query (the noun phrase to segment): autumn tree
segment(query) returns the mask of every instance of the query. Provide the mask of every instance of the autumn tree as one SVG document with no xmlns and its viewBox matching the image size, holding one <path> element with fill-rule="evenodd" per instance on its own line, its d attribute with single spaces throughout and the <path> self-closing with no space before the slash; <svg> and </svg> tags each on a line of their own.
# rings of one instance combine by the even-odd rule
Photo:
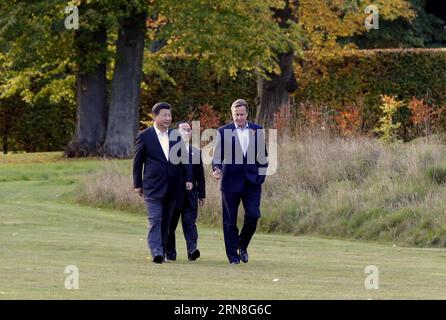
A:
<svg viewBox="0 0 446 320">
<path fill-rule="evenodd" d="M 287 50 L 283 52 L 276 52 L 279 69 L 275 72 L 266 73 L 266 77 L 259 74 L 257 82 L 258 104 L 256 114 L 256 121 L 265 125 L 269 126 L 274 123 L 274 116 L 280 108 L 289 106 L 289 97 L 297 88 L 297 82 L 293 67 L 293 62 L 295 58 L 295 50 L 298 49 L 301 51 L 301 46 L 295 46 L 297 45 L 289 42 Z M 282 32 L 294 32 L 290 30 L 291 24 L 298 24 L 298 13 L 299 0 L 284 0 L 284 7 L 274 8 L 270 8 L 273 13 L 273 18 L 280 28 Z M 274 52 L 277 49 L 273 48 Z"/>
<path fill-rule="evenodd" d="M 365 31 L 364 22 L 366 1 L 316 0 L 255 0 L 247 1 L 225 0 L 153 1 L 137 0 L 128 1 L 120 0 L 79 0 L 67 2 L 55 1 L 0 0 L 0 48 L 6 70 L 0 84 L 3 98 L 17 94 L 28 103 L 43 96 L 57 102 L 76 103 L 77 109 L 76 131 L 66 151 L 67 156 L 103 155 L 120 158 L 132 157 L 133 141 L 138 129 L 139 96 L 142 71 L 148 67 L 163 72 L 157 61 L 167 56 L 186 56 L 212 66 L 218 75 L 229 74 L 234 77 L 241 71 L 258 73 L 259 102 L 258 119 L 268 126 L 279 106 L 289 103 L 289 96 L 295 89 L 297 84 L 293 71 L 293 56 L 305 47 L 316 62 L 343 47 L 336 41 L 340 37 L 348 37 Z M 402 0 L 380 0 L 375 2 L 380 9 L 380 14 L 387 19 L 410 16 L 411 12 L 408 3 Z M 65 30 L 64 23 L 66 16 L 64 10 L 67 3 L 79 8 L 79 30 Z"/>
<path fill-rule="evenodd" d="M 305 40 L 303 44 L 306 56 L 298 55 L 298 59 L 306 59 L 316 65 L 320 65 L 321 61 L 329 57 L 340 56 L 343 50 L 354 49 L 355 45 L 351 43 L 343 43 L 337 40 L 369 32 L 364 23 L 366 16 L 365 9 L 371 2 L 360 0 L 284 0 L 281 9 L 272 8 L 273 15 L 283 32 L 288 32 L 292 22 L 297 22 Z M 291 93 L 296 89 L 298 84 L 295 79 L 293 63 L 293 49 L 279 54 L 277 59 L 280 66 L 280 72 L 270 75 L 267 79 L 259 77 L 257 118 L 259 122 L 267 126 L 271 126 L 274 120 L 274 114 L 278 112 L 280 107 L 288 105 Z M 390 21 L 400 18 L 405 19 L 410 19 L 414 16 L 409 2 L 402 0 L 380 0 L 373 2 L 379 10 L 380 18 L 384 18 Z"/>
<path fill-rule="evenodd" d="M 446 43 L 446 34 L 445 30 L 446 20 L 446 3 L 434 0 L 410 0 L 411 7 L 416 16 L 411 20 L 401 17 L 391 20 L 381 18 L 379 22 L 379 29 L 350 37 L 340 40 L 345 43 L 354 42 L 361 49 L 381 48 L 430 47 L 437 46 Z"/>
<path fill-rule="evenodd" d="M 59 95 L 60 89 L 76 85 L 77 122 L 75 135 L 66 152 L 67 156 L 84 156 L 102 154 L 113 157 L 124 158 L 132 156 L 134 139 L 137 129 L 140 82 L 143 55 L 150 61 L 157 61 L 154 55 L 185 54 L 212 65 L 218 74 L 228 73 L 235 76 L 239 70 L 257 71 L 263 74 L 276 70 L 276 53 L 287 51 L 295 33 L 284 34 L 273 21 L 269 8 L 280 6 L 281 0 L 236 1 L 232 0 L 210 1 L 195 0 L 187 1 L 84 1 L 78 0 L 69 3 L 78 6 L 80 23 L 78 31 L 68 31 L 63 28 L 65 3 L 58 1 L 0 1 L 0 9 L 6 16 L 0 20 L 1 34 L 1 47 L 12 67 L 4 84 L 7 92 L 38 95 L 40 91 L 31 90 L 33 79 L 42 78 L 59 85 L 46 92 L 52 97 Z M 164 16 L 166 21 L 160 28 L 152 28 L 146 24 L 148 15 L 154 20 Z M 111 78 L 110 99 L 107 95 L 107 74 Z M 155 54 L 149 54 L 155 43 L 161 44 Z M 54 73 L 59 75 L 55 83 Z M 110 41 L 116 38 L 116 45 Z M 114 66 L 112 73 L 108 68 Z"/>
<path fill-rule="evenodd" d="M 114 63 L 113 78 L 111 84 L 111 98 L 107 128 L 107 132 L 104 147 L 104 154 L 111 157 L 118 158 L 127 158 L 133 156 L 134 140 L 136 134 L 138 130 L 140 97 L 140 88 L 142 76 L 142 67 L 145 44 L 147 12 L 148 10 L 147 1 L 135 1 L 122 4 L 118 18 L 119 27 L 116 45 L 116 52 Z"/>
<path fill-rule="evenodd" d="M 79 0 L 71 2 L 49 1 L 0 1 L 0 10 L 6 14 L 0 21 L 0 46 L 10 66 L 7 71 L 8 75 L 2 85 L 3 93 L 5 97 L 19 93 L 28 102 L 45 93 L 49 99 L 60 100 L 63 93 L 77 102 L 77 118 L 76 129 L 72 140 L 66 148 L 66 155 L 70 157 L 97 155 L 105 155 L 113 157 L 131 157 L 133 150 L 133 141 L 137 128 L 137 115 L 144 44 L 146 14 L 148 7 L 147 1 L 84 1 Z M 64 23 L 68 15 L 64 10 L 67 4 L 75 6 L 79 14 L 79 28 L 75 30 L 66 30 Z M 41 88 L 34 85 L 37 80 L 45 84 Z M 114 72 L 108 72 L 107 66 L 114 65 Z M 108 94 L 111 80 L 111 99 Z M 75 86 L 76 95 L 72 94 Z M 116 46 L 112 41 L 116 38 Z"/>
<path fill-rule="evenodd" d="M 72 59 L 76 67 L 76 95 L 77 115 L 76 128 L 73 138 L 70 142 L 65 150 L 66 157 L 82 157 L 102 154 L 102 147 L 105 140 L 108 120 L 107 85 L 107 72 L 106 67 L 109 58 L 107 52 L 107 22 L 104 18 L 105 13 L 98 2 L 80 2 L 78 8 L 81 17 L 79 29 L 73 31 L 74 35 L 71 46 L 73 47 L 75 54 Z"/>
</svg>

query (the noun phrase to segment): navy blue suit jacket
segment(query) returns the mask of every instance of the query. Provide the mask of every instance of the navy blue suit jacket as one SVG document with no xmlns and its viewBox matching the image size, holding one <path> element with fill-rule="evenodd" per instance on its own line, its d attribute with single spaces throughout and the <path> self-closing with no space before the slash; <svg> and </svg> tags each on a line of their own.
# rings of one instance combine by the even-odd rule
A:
<svg viewBox="0 0 446 320">
<path fill-rule="evenodd" d="M 137 134 L 136 143 L 136 147 L 133 166 L 133 174 L 134 188 L 143 188 L 144 197 L 159 199 L 164 197 L 167 193 L 177 195 L 185 189 L 185 181 L 192 182 L 192 170 L 190 164 L 180 163 L 172 163 L 170 157 L 167 161 L 153 126 Z M 177 143 L 182 143 L 178 134 L 178 138 L 174 141 L 169 141 L 169 147 L 170 151 Z M 181 148 L 178 148 L 177 156 L 181 157 Z M 173 131 L 169 128 L 169 135 Z"/>
<path fill-rule="evenodd" d="M 219 134 L 217 138 L 212 164 L 214 170 L 218 167 L 222 172 L 221 187 L 221 191 L 226 192 L 241 192 L 245 186 L 245 182 L 249 182 L 249 184 L 257 186 L 262 184 L 265 180 L 266 169 L 268 165 L 267 158 L 267 151 L 266 147 L 265 136 L 261 126 L 254 123 L 248 122 L 249 129 L 249 142 L 246 155 L 243 154 L 238 136 L 234 122 L 224 125 L 218 129 Z"/>
</svg>

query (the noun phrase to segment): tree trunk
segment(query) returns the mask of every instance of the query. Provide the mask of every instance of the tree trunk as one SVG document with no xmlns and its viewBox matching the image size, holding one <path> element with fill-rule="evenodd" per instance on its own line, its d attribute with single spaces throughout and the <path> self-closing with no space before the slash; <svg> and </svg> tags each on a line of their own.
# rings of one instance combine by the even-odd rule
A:
<svg viewBox="0 0 446 320">
<path fill-rule="evenodd" d="M 77 118 L 75 136 L 65 149 L 65 157 L 85 157 L 89 156 L 100 155 L 106 132 L 107 116 L 107 96 L 106 63 L 105 61 L 98 63 L 92 67 L 90 61 L 86 62 L 90 54 L 96 54 L 100 50 L 105 50 L 107 33 L 105 28 L 101 28 L 94 32 L 84 31 L 80 28 L 76 37 L 78 54 L 82 60 L 79 64 L 79 68 L 77 76 Z M 91 46 L 88 40 L 91 40 L 95 46 Z"/>
<path fill-rule="evenodd" d="M 279 54 L 279 63 L 281 71 L 281 75 L 269 75 L 270 81 L 260 76 L 259 75 L 257 82 L 258 102 L 256 118 L 256 122 L 260 123 L 266 127 L 271 127 L 274 123 L 274 116 L 281 106 L 289 105 L 290 93 L 294 92 L 297 88 L 297 80 L 296 80 L 293 68 L 293 61 L 294 53 L 292 52 Z"/>
<path fill-rule="evenodd" d="M 278 53 L 278 60 L 281 71 L 280 75 L 272 74 L 268 75 L 270 79 L 266 79 L 259 76 L 257 82 L 258 104 L 257 106 L 256 121 L 266 127 L 271 127 L 274 123 L 274 117 L 276 112 L 283 106 L 289 105 L 290 94 L 294 92 L 297 88 L 297 81 L 294 73 L 293 64 L 294 52 L 291 48 L 288 52 Z M 271 8 L 273 13 L 273 17 L 279 25 L 280 28 L 285 29 L 289 27 L 289 21 L 298 22 L 298 14 L 299 0 L 284 0 L 284 6 L 282 9 L 278 8 Z"/>
<path fill-rule="evenodd" d="M 140 87 L 142 75 L 142 68 L 146 27 L 146 13 L 134 14 L 129 20 L 122 24 L 118 35 L 114 73 L 112 83 L 112 89 L 109 116 L 106 139 L 104 147 L 104 154 L 114 158 L 129 158 L 133 156 L 134 150 L 134 142 L 138 129 L 140 94 Z"/>
</svg>

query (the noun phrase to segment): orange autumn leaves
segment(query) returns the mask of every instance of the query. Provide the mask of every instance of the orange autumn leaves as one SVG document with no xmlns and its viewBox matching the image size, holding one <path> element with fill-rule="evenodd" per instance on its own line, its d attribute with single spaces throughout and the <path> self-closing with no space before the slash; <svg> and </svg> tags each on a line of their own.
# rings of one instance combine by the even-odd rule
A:
<svg viewBox="0 0 446 320">
<path fill-rule="evenodd" d="M 278 131 L 279 135 L 295 130 L 305 134 L 319 132 L 324 132 L 333 134 L 343 137 L 350 137 L 370 134 L 363 131 L 363 104 L 360 99 L 357 104 L 347 105 L 340 110 L 335 110 L 323 105 L 316 105 L 308 102 L 300 104 L 296 110 L 292 110 L 290 106 L 283 106 L 275 115 L 274 126 Z M 380 132 L 379 128 L 382 127 L 382 119 L 389 115 L 382 107 L 389 104 L 396 105 L 396 109 L 392 111 L 392 116 L 396 114 L 401 108 L 407 108 L 410 115 L 407 122 L 402 124 L 397 122 L 391 117 L 392 131 L 400 130 L 398 129 L 409 131 L 412 137 L 427 135 L 434 133 L 440 125 L 441 117 L 445 107 L 438 107 L 434 104 L 429 103 L 424 100 L 413 97 L 408 101 L 400 101 L 395 97 L 383 95 L 381 108 L 383 113 L 382 117 L 377 125 L 375 132 Z"/>
<path fill-rule="evenodd" d="M 334 133 L 340 136 L 345 137 L 355 136 L 360 134 L 362 121 L 360 109 L 358 106 L 348 106 L 344 109 L 340 111 L 332 111 L 326 106 L 312 104 L 308 103 L 300 103 L 296 121 L 293 120 L 293 113 L 290 106 L 284 106 L 275 113 L 274 126 L 278 131 L 279 135 L 288 133 L 292 130 L 296 130 L 304 134 L 320 132 Z"/>
</svg>

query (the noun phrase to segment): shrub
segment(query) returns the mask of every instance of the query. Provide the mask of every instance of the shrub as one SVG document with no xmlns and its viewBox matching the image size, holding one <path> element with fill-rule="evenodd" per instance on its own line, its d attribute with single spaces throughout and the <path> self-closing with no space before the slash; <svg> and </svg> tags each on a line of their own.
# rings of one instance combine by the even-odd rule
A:
<svg viewBox="0 0 446 320">
<path fill-rule="evenodd" d="M 438 108 L 434 104 L 430 105 L 423 100 L 425 99 L 417 99 L 416 97 L 412 97 L 408 104 L 409 109 L 411 114 L 410 119 L 414 127 L 414 132 L 411 136 L 419 136 L 423 135 L 426 136 L 430 135 L 439 131 L 440 123 L 440 117 L 444 110 L 444 107 Z"/>
<path fill-rule="evenodd" d="M 427 169 L 427 174 L 432 181 L 439 184 L 446 184 L 446 167 L 431 167 Z"/>
<path fill-rule="evenodd" d="M 396 135 L 396 131 L 401 125 L 400 121 L 395 123 L 394 117 L 400 107 L 401 108 L 403 106 L 403 102 L 397 100 L 393 97 L 384 95 L 381 97 L 382 103 L 379 108 L 383 111 L 383 116 L 379 120 L 379 126 L 375 128 L 375 131 L 379 132 L 381 135 L 380 139 L 387 143 L 393 142 L 397 139 Z"/>
<path fill-rule="evenodd" d="M 200 133 L 209 128 L 213 128 L 215 129 L 219 127 L 220 125 L 220 119 L 216 112 L 215 111 L 212 105 L 204 104 L 206 105 L 199 106 L 197 109 L 190 112 L 187 119 L 189 121 L 199 120 L 200 122 Z"/>
</svg>

